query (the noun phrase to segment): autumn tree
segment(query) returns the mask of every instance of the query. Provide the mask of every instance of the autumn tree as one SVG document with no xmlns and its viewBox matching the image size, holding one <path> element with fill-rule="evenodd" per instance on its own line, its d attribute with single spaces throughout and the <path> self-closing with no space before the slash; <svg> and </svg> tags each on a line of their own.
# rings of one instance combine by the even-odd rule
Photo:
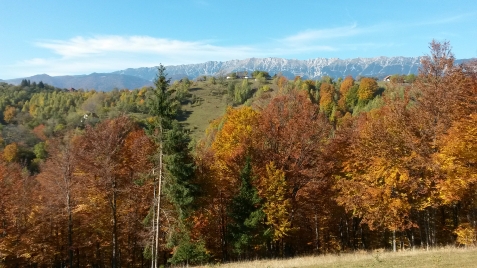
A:
<svg viewBox="0 0 477 268">
<path fill-rule="evenodd" d="M 365 77 L 360 80 L 358 92 L 358 97 L 359 101 L 368 101 L 372 99 L 374 95 L 378 88 L 378 85 L 375 79 Z"/>
<path fill-rule="evenodd" d="M 116 268 L 119 264 L 119 216 L 121 195 L 129 188 L 132 183 L 130 176 L 131 170 L 129 159 L 124 157 L 127 152 L 125 148 L 126 143 L 129 133 L 134 130 L 134 125 L 129 118 L 123 116 L 113 120 L 107 120 L 94 127 L 87 126 L 85 133 L 78 142 L 80 145 L 77 151 L 78 165 L 81 170 L 91 176 L 91 180 L 92 186 L 96 189 L 96 193 L 106 199 L 110 213 L 111 231 L 111 266 Z"/>
<path fill-rule="evenodd" d="M 229 216 L 226 209 L 238 190 L 240 185 L 240 173 L 244 166 L 246 157 L 251 152 L 253 144 L 252 135 L 256 126 L 259 114 L 250 107 L 244 106 L 236 109 L 229 107 L 223 117 L 213 121 L 207 131 L 208 135 L 199 145 L 197 151 L 198 181 L 200 182 L 201 190 L 208 194 L 197 200 L 199 208 L 196 214 L 194 215 L 197 228 L 204 239 L 209 250 L 216 256 L 224 261 L 229 260 L 230 243 L 227 229 L 229 221 Z M 209 233 L 209 229 L 220 230 L 216 233 Z"/>
<path fill-rule="evenodd" d="M 458 243 L 467 245 L 475 243 L 477 218 L 474 212 L 477 207 L 477 203 L 475 201 L 477 181 L 477 172 L 476 168 L 477 164 L 477 156 L 475 148 L 475 142 L 477 135 L 475 126 L 477 122 L 477 117 L 474 113 L 468 117 L 454 123 L 450 129 L 448 134 L 440 138 L 439 142 L 440 146 L 440 151 L 433 156 L 445 175 L 443 179 L 438 182 L 438 189 L 443 203 L 455 207 L 459 207 L 465 217 L 459 219 L 458 215 L 454 215 L 453 220 Z"/>
<path fill-rule="evenodd" d="M 63 230 L 67 233 L 67 239 L 66 244 L 69 266 L 73 267 L 73 256 L 74 252 L 73 243 L 73 210 L 76 204 L 75 187 L 78 183 L 78 179 L 75 175 L 76 167 L 75 147 L 73 140 L 70 136 L 65 136 L 63 139 L 59 138 L 49 142 L 49 156 L 42 167 L 42 171 L 37 179 L 40 183 L 44 192 L 47 193 L 44 198 L 49 198 L 55 206 L 55 212 L 65 210 L 66 225 Z"/>
<path fill-rule="evenodd" d="M 11 123 L 16 114 L 16 108 L 12 106 L 8 106 L 4 109 L 6 110 L 3 112 L 4 117 L 4 121 L 7 123 Z"/>
<path fill-rule="evenodd" d="M 477 120 L 477 115 L 471 114 L 469 117 L 454 123 L 450 129 L 448 134 L 442 137 L 440 141 L 442 145 L 438 154 L 436 154 L 436 159 L 446 173 L 446 180 L 440 183 L 440 192 L 443 199 L 446 203 L 452 203 L 456 201 L 464 201 L 464 197 L 468 196 L 472 196 L 475 191 L 475 186 L 477 182 L 476 171 L 477 155 L 474 147 L 477 133 L 475 127 Z"/>
<path fill-rule="evenodd" d="M 35 241 L 30 231 L 35 225 L 37 206 L 34 193 L 37 189 L 37 184 L 33 177 L 26 172 L 22 172 L 22 167 L 17 163 L 11 162 L 7 162 L 0 156 L 0 224 L 0 253 L 2 257 L 2 265 L 9 267 L 17 267 L 26 266 L 43 257 L 41 249 L 35 246 Z"/>
<path fill-rule="evenodd" d="M 334 96 L 334 89 L 333 85 L 325 82 L 321 84 L 320 91 L 320 102 L 319 100 L 320 109 L 326 116 L 330 116 L 332 112 L 335 105 Z"/>
<path fill-rule="evenodd" d="M 7 162 L 11 162 L 15 161 L 18 157 L 19 151 L 18 145 L 16 143 L 12 143 L 5 146 L 3 153 L 3 157 Z"/>
<path fill-rule="evenodd" d="M 350 98 L 350 91 L 354 84 L 354 80 L 352 76 L 347 76 L 342 82 L 340 86 L 339 92 L 340 96 L 338 103 L 338 107 L 344 112 L 351 111 L 351 107 L 349 106 L 349 102 L 345 101 Z"/>
<path fill-rule="evenodd" d="M 388 103 L 383 109 L 362 116 L 358 123 L 360 127 L 358 133 L 354 138 L 349 157 L 344 164 L 344 178 L 338 181 L 337 187 L 341 190 L 337 197 L 338 203 L 344 206 L 346 210 L 352 212 L 372 229 L 384 228 L 393 232 L 406 230 L 412 227 L 411 212 L 414 197 L 410 194 L 420 188 L 418 181 L 412 179 L 411 167 L 419 158 L 413 150 L 412 141 L 409 130 L 406 126 L 410 116 L 405 99 Z M 393 240 L 393 249 L 396 250 L 394 238 Z"/>
<path fill-rule="evenodd" d="M 446 176 L 440 168 L 433 160 L 433 156 L 439 152 L 439 141 L 448 131 L 454 122 L 460 121 L 476 110 L 476 99 L 475 68 L 454 65 L 454 59 L 449 42 L 438 42 L 434 40 L 430 43 L 430 54 L 423 57 L 419 74 L 412 88 L 411 94 L 415 101 L 415 105 L 411 106 L 413 117 L 409 124 L 413 131 L 416 150 L 422 160 L 417 170 L 424 185 L 429 185 L 421 190 L 423 194 L 422 207 L 420 211 L 421 225 L 427 232 L 426 245 L 435 246 L 438 238 L 436 212 L 440 204 L 439 191 L 435 186 Z M 453 236 L 449 232 L 448 236 Z"/>
<path fill-rule="evenodd" d="M 278 86 L 280 91 L 286 91 L 288 84 L 288 79 L 286 77 L 282 76 L 278 76 L 277 78 L 277 82 L 276 82 Z"/>
<path fill-rule="evenodd" d="M 260 195 L 264 200 L 263 211 L 265 215 L 266 224 L 269 228 L 269 235 L 272 241 L 276 243 L 274 250 L 279 251 L 278 254 L 283 255 L 283 240 L 286 236 L 290 235 L 290 231 L 292 231 L 291 222 L 289 215 L 291 210 L 291 202 L 289 198 L 287 198 L 287 192 L 289 191 L 285 177 L 285 173 L 281 170 L 276 168 L 275 163 L 271 162 L 266 166 L 266 172 L 261 180 L 261 184 L 259 186 L 259 191 Z"/>
<path fill-rule="evenodd" d="M 254 159 L 261 162 L 256 164 L 260 177 L 265 177 L 266 171 L 265 167 L 271 162 L 275 164 L 276 168 L 284 172 L 287 187 L 286 198 L 290 200 L 291 208 L 288 213 L 292 228 L 301 223 L 293 221 L 297 218 L 296 212 L 302 204 L 298 203 L 298 197 L 304 194 L 304 187 L 311 183 L 320 181 L 324 182 L 320 187 L 326 188 L 330 186 L 325 177 L 327 168 L 324 162 L 322 151 L 327 143 L 331 131 L 331 127 L 326 118 L 319 111 L 319 107 L 310 100 L 307 93 L 302 91 L 290 91 L 273 99 L 265 109 L 261 112 L 257 129 L 254 134 Z M 292 241 L 287 239 L 285 243 L 290 245 L 298 241 Z"/>
</svg>

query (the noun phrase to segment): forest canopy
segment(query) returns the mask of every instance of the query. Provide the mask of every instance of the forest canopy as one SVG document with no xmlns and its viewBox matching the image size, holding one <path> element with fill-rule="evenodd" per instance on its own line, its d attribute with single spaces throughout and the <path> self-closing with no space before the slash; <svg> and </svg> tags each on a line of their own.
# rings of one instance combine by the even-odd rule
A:
<svg viewBox="0 0 477 268">
<path fill-rule="evenodd" d="M 311 254 L 323 254 L 382 248 L 391 250 L 435 247 L 445 245 L 475 245 L 477 230 L 477 156 L 475 148 L 477 137 L 477 61 L 456 65 L 449 42 L 431 41 L 429 54 L 424 56 L 417 76 L 394 74 L 386 83 L 370 77 L 322 78 L 318 80 L 305 80 L 298 76 L 293 81 L 279 75 L 272 78 L 264 71 L 252 72 L 256 82 L 238 78 L 169 82 L 164 66 L 160 65 L 154 87 L 106 92 L 58 89 L 44 83 L 30 83 L 27 79 L 17 86 L 0 83 L 1 154 L 0 161 L 0 266 L 98 267 L 183 265 Z M 218 118 L 209 122 L 204 136 L 192 139 L 186 108 L 201 106 L 205 110 L 213 97 L 226 103 L 228 107 Z M 208 97 L 198 97 L 199 87 L 209 87 Z"/>
</svg>

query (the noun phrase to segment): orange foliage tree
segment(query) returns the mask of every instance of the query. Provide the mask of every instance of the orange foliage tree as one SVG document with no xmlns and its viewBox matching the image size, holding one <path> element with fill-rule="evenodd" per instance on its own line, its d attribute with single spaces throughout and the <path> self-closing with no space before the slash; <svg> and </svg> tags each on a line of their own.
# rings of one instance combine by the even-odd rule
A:
<svg viewBox="0 0 477 268">
<path fill-rule="evenodd" d="M 131 233 L 127 233 L 127 236 L 122 236 L 128 226 L 130 218 L 125 216 L 132 216 L 135 223 L 133 227 L 139 227 L 138 221 L 146 215 L 136 215 L 136 211 L 142 213 L 147 213 L 148 203 L 134 203 L 143 199 L 136 196 L 139 192 L 134 181 L 141 178 L 140 174 L 148 172 L 151 166 L 148 162 L 148 157 L 151 152 L 151 143 L 142 130 L 138 131 L 131 120 L 124 116 L 111 120 L 107 120 L 94 127 L 87 127 L 85 133 L 78 141 L 79 146 L 77 153 L 79 171 L 86 174 L 89 186 L 89 202 L 84 205 L 91 209 L 100 209 L 99 213 L 107 217 L 107 210 L 109 215 L 103 224 L 110 222 L 109 228 L 104 229 L 103 234 L 99 237 L 104 244 L 106 237 L 110 239 L 112 267 L 118 266 L 120 256 L 119 252 L 120 244 L 125 242 L 126 237 L 131 238 Z M 137 251 L 130 254 L 138 254 Z"/>
<path fill-rule="evenodd" d="M 260 114 L 259 123 L 254 135 L 255 142 L 253 159 L 258 173 L 263 178 L 268 178 L 266 166 L 273 162 L 277 170 L 281 170 L 284 174 L 286 183 L 280 187 L 286 187 L 285 200 L 289 200 L 290 206 L 288 212 L 291 228 L 301 228 L 305 230 L 304 222 L 299 220 L 299 215 L 312 214 L 308 211 L 299 210 L 304 207 L 299 198 L 301 196 L 307 195 L 307 190 L 315 188 L 309 186 L 314 185 L 321 189 L 330 188 L 331 182 L 325 175 L 327 167 L 324 161 L 323 151 L 327 143 L 331 131 L 331 127 L 326 118 L 319 111 L 319 107 L 308 98 L 307 92 L 301 91 L 290 91 L 289 93 L 277 96 L 269 104 Z M 283 197 L 263 195 L 265 202 Z M 283 241 L 291 245 L 299 242 L 288 237 Z M 316 199 L 328 198 L 323 195 L 319 196 L 311 194 Z M 304 245 L 310 241 L 303 241 Z M 268 184 L 265 188 L 273 186 Z"/>
<path fill-rule="evenodd" d="M 353 86 L 354 84 L 354 80 L 352 76 L 347 76 L 341 83 L 339 92 L 340 94 L 340 98 L 338 102 L 338 106 L 342 112 L 347 112 L 349 109 L 346 104 L 346 100 L 348 96 L 348 94 L 350 90 Z"/>
</svg>

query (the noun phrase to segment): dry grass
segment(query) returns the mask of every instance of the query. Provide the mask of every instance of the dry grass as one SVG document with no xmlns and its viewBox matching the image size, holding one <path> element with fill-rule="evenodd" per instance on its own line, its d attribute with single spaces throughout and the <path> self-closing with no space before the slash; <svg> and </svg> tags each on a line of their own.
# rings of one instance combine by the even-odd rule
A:
<svg viewBox="0 0 477 268">
<path fill-rule="evenodd" d="M 293 267 L 300 268 L 327 267 L 428 267 L 477 267 L 477 248 L 444 248 L 429 250 L 419 250 L 399 252 L 361 252 L 337 255 L 312 256 L 289 259 L 277 260 L 259 260 L 255 261 L 203 266 L 201 267 L 242 268 L 270 267 L 283 268 Z"/>
</svg>

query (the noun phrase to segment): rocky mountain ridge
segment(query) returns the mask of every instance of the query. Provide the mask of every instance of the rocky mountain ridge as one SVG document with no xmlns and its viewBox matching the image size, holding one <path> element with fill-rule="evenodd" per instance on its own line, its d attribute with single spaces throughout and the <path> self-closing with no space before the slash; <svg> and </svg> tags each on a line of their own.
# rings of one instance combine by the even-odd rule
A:
<svg viewBox="0 0 477 268">
<path fill-rule="evenodd" d="M 241 60 L 232 60 L 223 62 L 219 61 L 209 61 L 204 63 L 181 65 L 166 66 L 167 72 L 171 77 L 186 77 L 193 79 L 203 75 L 210 76 L 224 76 L 233 72 L 241 72 L 246 71 L 250 73 L 256 70 L 260 70 L 267 71 L 271 75 L 280 73 L 285 76 L 292 78 L 298 75 L 308 79 L 318 79 L 324 76 L 328 76 L 336 78 L 351 75 L 354 77 L 361 76 L 369 76 L 381 78 L 391 74 L 406 74 L 417 73 L 420 65 L 420 57 L 377 57 L 375 58 L 357 58 L 349 59 L 327 58 L 320 58 L 305 60 L 300 60 L 276 58 L 252 58 Z M 130 75 L 140 77 L 144 79 L 152 81 L 154 79 L 156 71 L 155 67 L 148 68 L 131 68 L 114 72 L 112 73 Z"/>
<path fill-rule="evenodd" d="M 223 76 L 235 72 L 246 72 L 250 74 L 256 70 L 267 71 L 270 75 L 281 74 L 291 79 L 298 75 L 306 79 L 319 79 L 324 76 L 329 76 L 334 78 L 350 76 L 356 77 L 361 76 L 383 78 L 388 75 L 397 74 L 417 74 L 420 64 L 421 57 L 377 57 L 373 58 L 355 58 L 349 59 L 327 58 L 318 58 L 306 60 L 275 58 L 252 58 L 241 60 L 219 61 L 210 61 L 203 63 L 166 66 L 166 72 L 173 81 L 187 77 L 192 80 L 202 76 Z M 115 88 L 122 89 L 133 89 L 152 85 L 157 73 L 157 67 L 144 67 L 140 68 L 130 68 L 109 73 L 94 73 L 87 75 L 61 76 L 37 75 L 30 77 L 4 80 L 6 83 L 19 84 L 23 78 L 34 82 L 43 82 L 60 88 L 93 89 L 101 91 L 109 91 Z M 468 60 L 456 60 L 457 64 Z"/>
</svg>

